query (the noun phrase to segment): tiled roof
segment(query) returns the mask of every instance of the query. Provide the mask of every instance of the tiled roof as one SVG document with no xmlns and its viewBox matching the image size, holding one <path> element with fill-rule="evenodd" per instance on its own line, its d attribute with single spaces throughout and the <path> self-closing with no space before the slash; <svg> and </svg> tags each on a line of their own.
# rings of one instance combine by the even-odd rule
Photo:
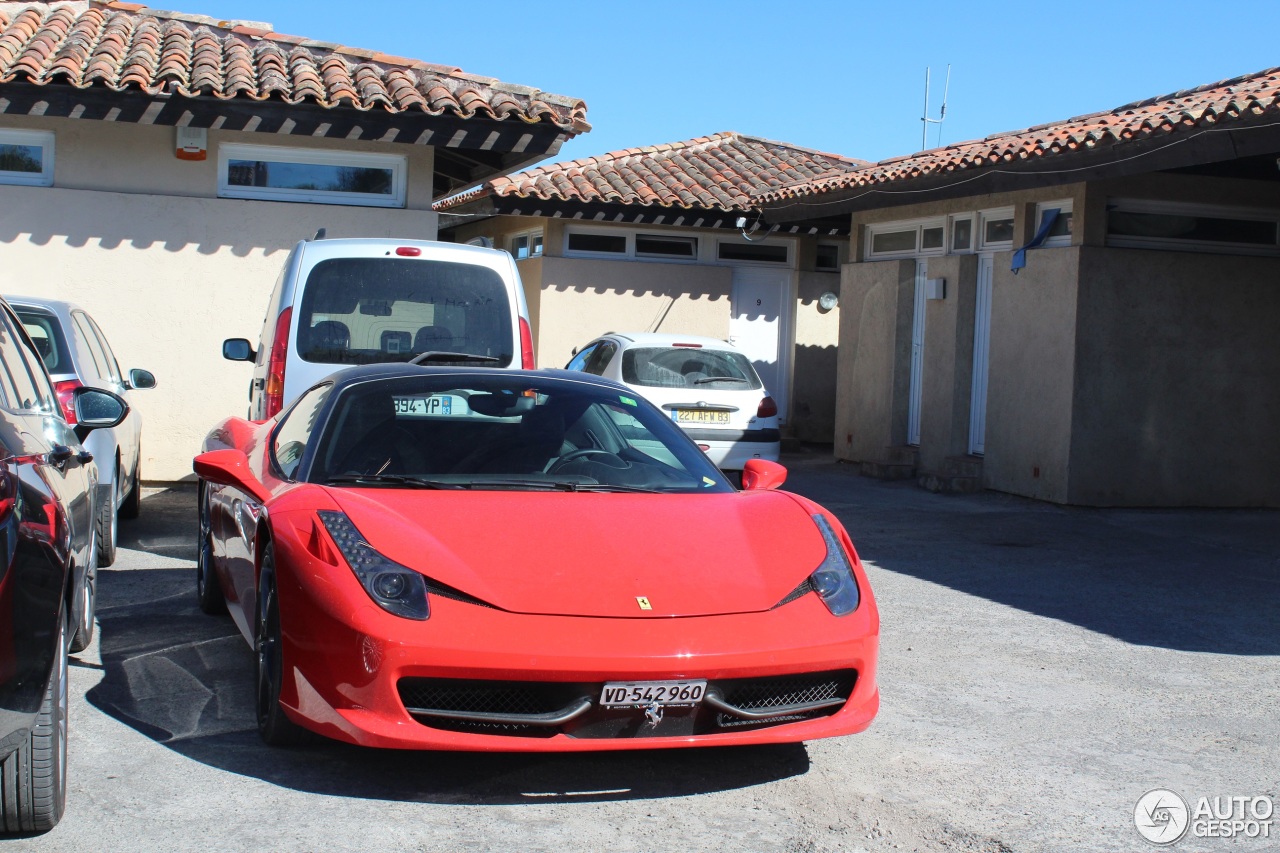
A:
<svg viewBox="0 0 1280 853">
<path fill-rule="evenodd" d="M 732 132 L 726 132 L 682 142 L 616 151 L 605 155 L 538 167 L 506 177 L 494 178 L 475 190 L 436 203 L 437 210 L 455 208 L 484 196 L 584 203 L 602 203 L 731 211 L 750 208 L 751 195 L 801 180 L 845 173 L 865 162 Z"/>
<path fill-rule="evenodd" d="M 35 3 L 0 1 L 0 83 L 68 84 L 81 90 L 100 86 L 116 92 L 135 91 L 258 101 L 276 99 L 285 103 L 392 113 L 420 112 L 427 114 L 551 124 L 572 134 L 589 130 L 584 102 L 466 73 L 460 69 L 272 32 L 270 25 L 151 10 L 137 4 L 99 0 Z"/>
<path fill-rule="evenodd" d="M 907 156 L 888 159 L 838 175 L 828 175 L 755 194 L 755 203 L 770 203 L 927 177 L 951 177 L 960 181 L 991 167 L 1031 166 L 1040 161 L 1050 170 L 1056 157 L 1139 141 L 1184 138 L 1189 132 L 1269 116 L 1280 116 L 1280 67 L 1130 104 L 1111 110 L 947 146 Z"/>
</svg>

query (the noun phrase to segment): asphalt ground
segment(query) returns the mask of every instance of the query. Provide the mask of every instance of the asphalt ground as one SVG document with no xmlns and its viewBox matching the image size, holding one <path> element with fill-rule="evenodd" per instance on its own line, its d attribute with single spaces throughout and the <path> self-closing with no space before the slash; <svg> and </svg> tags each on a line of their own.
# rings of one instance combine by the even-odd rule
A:
<svg viewBox="0 0 1280 853">
<path fill-rule="evenodd" d="M 330 743 L 283 751 L 262 746 L 253 723 L 251 652 L 228 618 L 201 615 L 194 596 L 195 502 L 193 489 L 147 490 L 140 519 L 122 524 L 119 560 L 101 573 L 98 636 L 73 660 L 68 814 L 45 836 L 0 842 L 0 851 L 600 851 L 1032 851 L 1152 849 L 1134 828 L 1134 805 L 1150 789 L 1169 788 L 1195 809 L 1199 797 L 1280 797 L 1280 512 L 1260 510 L 1097 510 L 1055 507 L 996 493 L 940 497 L 908 484 L 871 481 L 815 449 L 787 456 L 789 488 L 824 503 L 845 522 L 866 565 L 882 615 L 881 712 L 870 730 L 859 735 L 790 746 L 557 756 L 374 751 Z M 1280 850 L 1279 814 L 1271 838 L 1196 838 L 1189 832 L 1173 850 Z"/>
</svg>

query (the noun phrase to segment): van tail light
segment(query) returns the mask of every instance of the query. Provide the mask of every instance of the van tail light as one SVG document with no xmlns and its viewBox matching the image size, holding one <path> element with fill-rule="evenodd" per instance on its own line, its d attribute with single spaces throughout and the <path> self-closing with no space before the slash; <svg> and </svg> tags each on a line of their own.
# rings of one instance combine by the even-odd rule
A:
<svg viewBox="0 0 1280 853">
<path fill-rule="evenodd" d="M 534 348 L 532 339 L 531 330 L 528 321 L 522 316 L 519 321 L 520 328 L 521 348 L 521 363 L 522 369 L 532 370 L 535 366 Z"/>
<path fill-rule="evenodd" d="M 292 307 L 286 307 L 278 317 L 268 363 L 265 387 L 265 404 L 264 419 L 269 419 L 279 413 L 283 407 L 285 373 L 289 334 L 291 326 Z"/>
<path fill-rule="evenodd" d="M 76 379 L 54 382 L 54 390 L 62 411 L 64 419 L 68 425 L 73 426 L 77 424 L 74 407 L 74 390 L 82 386 L 82 382 Z"/>
<path fill-rule="evenodd" d="M 761 401 L 758 407 L 757 414 L 757 418 L 770 418 L 778 415 L 778 408 L 776 403 L 771 396 L 766 395 Z"/>
</svg>

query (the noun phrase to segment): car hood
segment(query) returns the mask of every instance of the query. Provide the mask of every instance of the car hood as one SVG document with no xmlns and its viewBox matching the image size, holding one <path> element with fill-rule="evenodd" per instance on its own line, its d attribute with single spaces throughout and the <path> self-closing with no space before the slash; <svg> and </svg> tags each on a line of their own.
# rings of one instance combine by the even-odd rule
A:
<svg viewBox="0 0 1280 853">
<path fill-rule="evenodd" d="M 824 542 L 808 511 L 789 494 L 777 491 L 680 495 L 517 492 L 410 492 L 368 489 L 333 489 L 330 494 L 371 545 L 388 558 L 504 610 L 528 614 L 645 618 L 754 612 L 771 609 L 808 577 L 826 555 Z"/>
</svg>

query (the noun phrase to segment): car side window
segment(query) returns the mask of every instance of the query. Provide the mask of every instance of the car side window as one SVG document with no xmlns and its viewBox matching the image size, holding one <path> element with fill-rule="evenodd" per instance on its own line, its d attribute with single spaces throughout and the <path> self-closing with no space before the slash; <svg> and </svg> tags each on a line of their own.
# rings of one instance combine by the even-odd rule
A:
<svg viewBox="0 0 1280 853">
<path fill-rule="evenodd" d="M 584 368 L 585 372 L 596 375 L 602 375 L 618 348 L 616 344 L 610 341 L 603 341 L 596 349 Z"/>
<path fill-rule="evenodd" d="M 18 323 L 8 312 L 0 312 L 0 365 L 5 376 L 3 383 L 10 407 L 23 410 L 44 409 L 56 412 L 53 391 L 36 352 L 30 348 L 22 334 L 17 331 Z"/>
<path fill-rule="evenodd" d="M 587 346 L 577 353 L 571 360 L 566 367 L 567 370 L 578 371 L 584 371 L 586 363 L 591 357 L 602 342 L 597 342 Z"/>
<path fill-rule="evenodd" d="M 302 396 L 284 417 L 274 433 L 272 452 L 275 463 L 286 479 L 293 480 L 305 450 L 315 430 L 317 417 L 332 389 L 332 385 L 327 384 L 313 389 Z"/>
<path fill-rule="evenodd" d="M 106 361 L 106 357 L 87 322 L 87 316 L 81 312 L 77 311 L 72 313 L 73 321 L 77 327 L 79 333 L 90 353 L 96 369 L 96 377 L 109 380 L 110 374 Z"/>
<path fill-rule="evenodd" d="M 111 380 L 118 384 L 123 384 L 123 377 L 117 360 L 105 336 L 96 322 L 92 317 L 85 315 L 87 320 L 104 355 Z"/>
</svg>

